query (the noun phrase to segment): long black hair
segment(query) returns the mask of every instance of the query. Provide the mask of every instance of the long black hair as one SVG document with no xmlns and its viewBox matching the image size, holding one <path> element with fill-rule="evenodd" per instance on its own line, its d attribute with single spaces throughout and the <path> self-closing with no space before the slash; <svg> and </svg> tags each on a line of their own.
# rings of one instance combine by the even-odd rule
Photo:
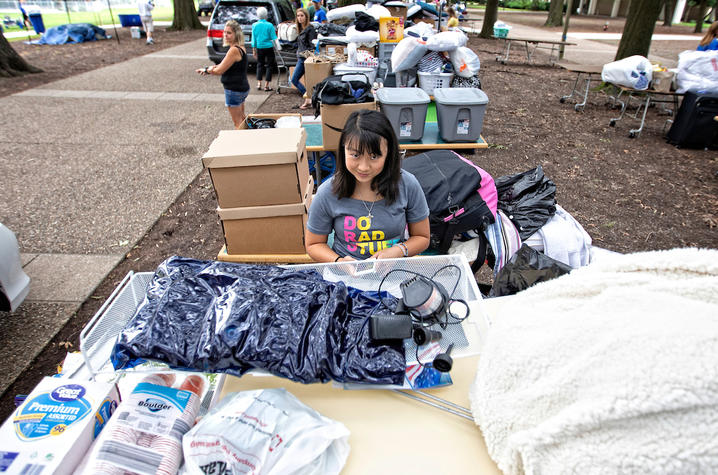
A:
<svg viewBox="0 0 718 475">
<path fill-rule="evenodd" d="M 348 118 L 340 137 L 336 162 L 336 168 L 333 180 L 333 192 L 339 199 L 351 197 L 355 189 L 356 179 L 346 168 L 345 145 L 351 144 L 361 156 L 366 153 L 376 155 L 382 155 L 381 146 L 382 138 L 386 140 L 387 153 L 383 170 L 372 180 L 371 189 L 382 195 L 388 204 L 394 203 L 398 196 L 401 167 L 397 137 L 387 117 L 383 113 L 372 110 L 359 110 L 352 113 Z"/>
</svg>

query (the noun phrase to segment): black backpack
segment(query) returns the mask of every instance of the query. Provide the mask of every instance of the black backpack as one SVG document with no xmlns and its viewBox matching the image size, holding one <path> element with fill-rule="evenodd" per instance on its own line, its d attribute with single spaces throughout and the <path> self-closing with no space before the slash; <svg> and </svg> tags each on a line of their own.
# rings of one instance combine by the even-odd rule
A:
<svg viewBox="0 0 718 475">
<path fill-rule="evenodd" d="M 373 101 L 374 97 L 371 90 L 371 85 L 367 76 L 362 73 L 352 73 L 348 74 L 329 76 L 316 85 L 312 96 L 312 106 L 315 113 L 315 117 L 319 116 L 321 104 L 329 105 L 350 104 L 369 102 Z M 355 77 L 357 76 L 363 76 L 363 80 L 341 80 L 345 77 Z"/>
<path fill-rule="evenodd" d="M 405 158 L 402 163 L 402 168 L 415 176 L 423 189 L 430 212 L 430 226 L 431 230 L 430 249 L 442 254 L 447 254 L 455 235 L 470 231 L 476 231 L 480 240 L 478 255 L 471 268 L 475 273 L 485 261 L 487 252 L 487 240 L 483 232 L 489 225 L 495 222 L 497 202 L 497 194 L 493 179 L 488 173 L 454 152 L 449 150 L 436 150 Z"/>
</svg>

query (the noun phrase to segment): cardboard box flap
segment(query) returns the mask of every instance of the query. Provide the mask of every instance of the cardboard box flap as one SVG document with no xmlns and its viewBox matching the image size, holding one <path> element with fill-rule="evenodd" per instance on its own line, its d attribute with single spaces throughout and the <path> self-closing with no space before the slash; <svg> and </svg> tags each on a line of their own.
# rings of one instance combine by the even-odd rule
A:
<svg viewBox="0 0 718 475">
<path fill-rule="evenodd" d="M 221 220 L 245 219 L 254 218 L 271 217 L 297 215 L 307 213 L 310 207 L 313 189 L 313 178 L 310 177 L 302 203 L 289 204 L 283 205 L 259 206 L 235 208 L 217 208 L 217 212 Z"/>
<path fill-rule="evenodd" d="M 286 128 L 278 129 L 227 130 L 221 131 L 202 158 L 205 168 L 221 168 L 281 164 L 297 162 L 301 156 L 306 144 L 306 132 L 304 128 Z"/>
</svg>

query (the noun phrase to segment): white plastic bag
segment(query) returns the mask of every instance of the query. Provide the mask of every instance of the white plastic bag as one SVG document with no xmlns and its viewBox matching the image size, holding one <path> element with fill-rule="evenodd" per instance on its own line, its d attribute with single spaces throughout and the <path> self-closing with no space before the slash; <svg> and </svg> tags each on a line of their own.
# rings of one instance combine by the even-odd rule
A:
<svg viewBox="0 0 718 475">
<path fill-rule="evenodd" d="M 450 58 L 455 73 L 460 76 L 465 78 L 469 78 L 477 74 L 480 68 L 480 61 L 478 56 L 472 49 L 465 47 L 460 47 L 449 53 Z"/>
<path fill-rule="evenodd" d="M 377 20 L 382 17 L 391 17 L 392 15 L 390 11 L 385 7 L 379 4 L 375 4 L 366 10 L 366 13 L 373 17 Z"/>
<path fill-rule="evenodd" d="M 360 11 L 364 12 L 366 9 L 365 5 L 361 4 L 346 5 L 348 6 L 332 9 L 327 12 L 327 18 L 329 22 L 339 21 L 340 20 L 352 21 L 356 18 L 356 13 Z"/>
<path fill-rule="evenodd" d="M 647 89 L 652 79 L 652 65 L 648 59 L 639 55 L 635 55 L 620 60 L 605 64 L 602 70 L 602 80 L 616 85 L 633 88 L 639 90 L 643 90 Z"/>
<path fill-rule="evenodd" d="M 379 32 L 370 30 L 371 31 L 357 31 L 354 25 L 352 25 L 346 29 L 345 35 L 348 41 L 363 44 L 371 44 L 379 42 Z"/>
<path fill-rule="evenodd" d="M 418 63 L 428 51 L 425 43 L 414 37 L 408 36 L 400 41 L 394 49 L 391 56 L 392 70 L 397 72 L 409 69 L 417 65 Z"/>
<path fill-rule="evenodd" d="M 685 51 L 679 54 L 678 69 L 676 80 L 677 88 L 677 93 L 684 93 L 688 91 L 706 93 L 718 93 L 718 51 Z"/>
<path fill-rule="evenodd" d="M 349 430 L 342 424 L 327 418 L 305 405 L 284 389 L 267 389 L 241 392 L 228 395 L 183 437 L 185 463 L 182 474 L 228 473 L 279 474 L 338 474 L 345 464 L 349 451 Z"/>
<path fill-rule="evenodd" d="M 429 37 L 426 42 L 427 48 L 432 51 L 452 51 L 459 47 L 465 46 L 468 40 L 467 36 L 463 32 L 456 30 L 448 31 L 441 32 Z"/>
<path fill-rule="evenodd" d="M 292 42 L 296 40 L 298 36 L 298 31 L 297 26 L 295 22 L 283 22 L 278 25 L 278 37 L 280 40 Z"/>
</svg>

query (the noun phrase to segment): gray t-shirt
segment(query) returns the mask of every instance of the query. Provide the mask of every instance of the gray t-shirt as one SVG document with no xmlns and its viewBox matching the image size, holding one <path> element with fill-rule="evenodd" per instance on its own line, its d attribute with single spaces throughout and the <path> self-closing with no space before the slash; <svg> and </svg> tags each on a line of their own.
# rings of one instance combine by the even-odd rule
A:
<svg viewBox="0 0 718 475">
<path fill-rule="evenodd" d="M 310 207 L 307 227 L 313 234 L 328 235 L 334 230 L 333 250 L 341 256 L 351 256 L 357 259 L 365 259 L 377 252 L 405 240 L 405 232 L 408 223 L 415 223 L 425 219 L 430 215 L 424 194 L 418 181 L 411 173 L 401 170 L 398 199 L 392 205 L 387 205 L 384 199 L 372 203 L 350 198 L 339 199 L 332 193 L 332 178 L 320 185 Z"/>
</svg>

